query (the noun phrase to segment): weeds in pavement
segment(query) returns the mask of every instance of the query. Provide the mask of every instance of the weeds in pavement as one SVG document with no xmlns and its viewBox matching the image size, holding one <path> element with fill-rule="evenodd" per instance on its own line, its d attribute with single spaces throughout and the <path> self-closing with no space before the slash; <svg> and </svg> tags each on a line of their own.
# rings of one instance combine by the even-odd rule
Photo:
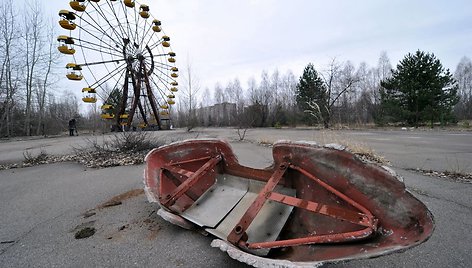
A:
<svg viewBox="0 0 472 268">
<path fill-rule="evenodd" d="M 105 167 L 140 164 L 143 163 L 145 155 L 152 149 L 162 146 L 165 142 L 159 139 L 153 138 L 146 132 L 124 132 L 116 134 L 109 138 L 104 138 L 102 141 L 87 139 L 88 147 L 74 148 L 77 161 L 88 167 Z"/>
<path fill-rule="evenodd" d="M 23 155 L 24 159 L 23 164 L 27 166 L 42 164 L 47 163 L 49 159 L 49 155 L 47 154 L 45 150 L 41 149 L 39 153 L 40 154 L 34 155 L 30 152 L 32 151 L 27 150 L 23 152 Z"/>
</svg>

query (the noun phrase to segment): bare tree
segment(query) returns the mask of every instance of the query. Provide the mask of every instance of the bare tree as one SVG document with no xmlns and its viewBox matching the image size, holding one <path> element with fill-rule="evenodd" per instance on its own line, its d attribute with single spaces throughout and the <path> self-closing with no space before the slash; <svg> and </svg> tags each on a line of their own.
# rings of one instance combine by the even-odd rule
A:
<svg viewBox="0 0 472 268">
<path fill-rule="evenodd" d="M 456 112 L 460 119 L 472 119 L 472 61 L 467 57 L 463 57 L 457 66 L 454 76 L 458 83 L 459 88 L 458 92 L 460 96 L 460 100 L 456 107 Z"/>
<path fill-rule="evenodd" d="M 324 118 L 324 127 L 329 128 L 332 117 L 332 112 L 335 105 L 340 99 L 341 97 L 352 89 L 354 84 L 358 82 L 358 78 L 356 76 L 354 72 L 354 67 L 349 61 L 343 65 L 337 62 L 334 58 L 329 65 L 327 69 L 322 76 L 324 80 L 326 87 L 326 103 L 324 108 L 327 112 Z"/>
<path fill-rule="evenodd" d="M 25 112 L 24 131 L 27 136 L 31 135 L 31 131 L 32 101 L 35 76 L 38 65 L 42 57 L 41 53 L 41 49 L 43 45 L 43 39 L 41 35 L 41 29 L 43 28 L 44 24 L 42 16 L 43 13 L 37 1 L 31 3 L 26 3 L 25 8 L 23 26 L 24 26 L 22 35 L 24 48 L 25 62 Z"/>
<path fill-rule="evenodd" d="M 44 48 L 43 58 L 40 65 L 42 72 L 39 78 L 36 76 L 35 92 L 38 109 L 38 117 L 36 121 L 37 122 L 36 135 L 39 135 L 40 133 L 45 134 L 44 129 L 44 123 L 46 100 L 47 95 L 49 87 L 55 82 L 51 80 L 51 76 L 54 75 L 53 71 L 53 67 L 56 65 L 59 58 L 59 54 L 55 46 L 54 38 L 56 34 L 54 30 L 56 25 L 51 22 L 46 29 L 46 36 L 45 34 L 47 45 L 45 49 Z"/>
<path fill-rule="evenodd" d="M 0 108 L 0 117 L 1 121 L 0 126 L 0 133 L 4 133 L 5 136 L 10 137 L 12 134 L 12 111 L 15 104 L 14 100 L 18 91 L 19 81 L 19 66 L 17 46 L 19 37 L 16 22 L 16 15 L 13 9 L 13 4 L 11 0 L 7 0 L 0 3 L 0 58 L 1 62 L 0 79 L 0 100 L 2 105 Z"/>
<path fill-rule="evenodd" d="M 227 99 L 224 92 L 223 93 L 223 89 L 220 83 L 216 83 L 214 90 L 214 96 L 215 104 L 219 104 L 227 101 Z"/>
<path fill-rule="evenodd" d="M 202 93 L 201 101 L 202 107 L 208 107 L 213 104 L 212 98 L 210 92 L 210 90 L 207 86 Z"/>
<path fill-rule="evenodd" d="M 187 60 L 187 65 L 184 72 L 183 78 L 185 85 L 183 88 L 183 93 L 182 100 L 184 104 L 186 112 L 186 123 L 187 131 L 189 131 L 195 127 L 198 124 L 196 115 L 197 95 L 200 90 L 200 88 L 198 80 L 194 73 L 191 63 Z"/>
<path fill-rule="evenodd" d="M 249 104 L 255 104 L 257 100 L 257 89 L 258 87 L 257 82 L 254 77 L 249 77 L 247 84 L 248 82 L 247 99 L 249 100 Z"/>
<path fill-rule="evenodd" d="M 237 106 L 237 113 L 238 115 L 242 113 L 243 111 L 245 102 L 244 101 L 244 95 L 242 87 L 239 79 L 237 78 L 236 77 L 233 81 L 233 87 L 232 89 L 234 93 L 234 100 Z"/>
</svg>

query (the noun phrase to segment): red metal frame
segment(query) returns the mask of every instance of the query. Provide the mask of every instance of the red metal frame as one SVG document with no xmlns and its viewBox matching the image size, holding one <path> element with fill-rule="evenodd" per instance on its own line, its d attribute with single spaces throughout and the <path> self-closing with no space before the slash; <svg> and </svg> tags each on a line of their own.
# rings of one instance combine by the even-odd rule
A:
<svg viewBox="0 0 472 268">
<path fill-rule="evenodd" d="M 158 201 L 161 206 L 178 217 L 214 185 L 218 174 L 226 174 L 265 183 L 263 188 L 230 233 L 226 240 L 242 249 L 272 249 L 269 253 L 273 258 L 300 261 L 344 260 L 344 259 L 376 256 L 417 245 L 428 239 L 434 228 L 434 223 L 431 213 L 421 202 L 405 190 L 405 185 L 389 172 L 375 165 L 362 162 L 349 152 L 299 143 L 282 142 L 273 146 L 274 165 L 265 169 L 256 169 L 240 165 L 227 142 L 216 140 L 191 140 L 155 149 L 146 157 L 145 182 L 148 199 L 154 202 Z M 253 241 L 248 237 L 247 230 L 267 200 L 294 207 L 276 241 L 268 242 Z M 275 192 L 276 186 L 293 189 L 296 193 L 296 197 Z M 363 243 L 342 243 L 352 241 L 366 241 Z M 287 247 L 283 250 L 278 250 L 279 247 Z"/>
<path fill-rule="evenodd" d="M 165 196 L 161 196 L 160 199 L 161 204 L 167 207 L 173 205 L 176 201 L 178 199 L 184 194 L 202 178 L 207 174 L 204 173 L 215 167 L 218 162 L 222 159 L 220 155 L 216 155 L 218 156 L 213 157 L 207 162 L 199 169 L 195 172 L 188 171 L 174 166 L 164 166 L 163 169 L 183 175 L 189 178 L 182 183 L 171 193 Z"/>
<path fill-rule="evenodd" d="M 287 163 L 282 163 L 274 173 L 265 186 L 260 192 L 255 200 L 235 227 L 227 238 L 230 243 L 251 249 L 255 249 L 285 247 L 319 243 L 336 243 L 368 238 L 377 228 L 377 221 L 371 212 L 356 202 L 301 168 Z M 341 220 L 365 227 L 364 229 L 356 231 L 325 235 L 313 235 L 299 238 L 275 241 L 271 242 L 247 243 L 248 237 L 246 231 L 264 204 L 266 200 L 271 200 L 291 206 L 301 208 L 309 211 Z M 279 181 L 289 167 L 300 172 L 312 180 L 316 181 L 319 185 L 331 192 L 362 212 L 362 213 L 338 207 L 331 206 L 297 198 L 290 196 L 272 192 Z"/>
<path fill-rule="evenodd" d="M 377 229 L 377 221 L 371 212 L 353 200 L 305 170 L 289 163 L 282 163 L 274 172 L 258 195 L 229 235 L 227 239 L 230 243 L 251 249 L 271 248 L 293 246 L 306 244 L 325 243 L 336 243 L 363 239 L 371 235 Z M 246 232 L 249 227 L 267 200 L 275 201 L 287 205 L 300 208 L 315 213 L 323 215 L 365 227 L 364 229 L 355 231 L 324 235 L 315 235 L 292 239 L 267 242 L 245 243 L 248 239 Z M 288 168 L 298 171 L 324 188 L 345 201 L 350 205 L 359 210 L 358 211 L 332 206 L 277 193 L 273 191 L 280 182 Z M 178 162 L 163 166 L 161 169 L 187 177 L 187 179 L 179 185 L 169 194 L 160 197 L 160 201 L 162 205 L 170 209 L 171 206 L 201 179 L 222 160 L 222 155 L 217 155 L 213 157 L 207 157 Z M 203 160 L 209 160 L 194 172 L 178 167 L 179 165 L 201 161 Z"/>
</svg>

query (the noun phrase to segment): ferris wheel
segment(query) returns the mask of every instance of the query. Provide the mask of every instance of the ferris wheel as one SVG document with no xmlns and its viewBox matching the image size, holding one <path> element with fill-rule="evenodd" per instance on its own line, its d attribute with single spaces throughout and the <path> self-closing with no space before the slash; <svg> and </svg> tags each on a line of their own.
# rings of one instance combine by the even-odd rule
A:
<svg viewBox="0 0 472 268">
<path fill-rule="evenodd" d="M 171 107 L 175 102 L 175 94 L 178 90 L 177 85 L 178 69 L 175 65 L 175 53 L 171 51 L 170 38 L 163 32 L 160 21 L 151 15 L 149 5 L 139 4 L 133 0 L 73 0 L 69 3 L 72 10 L 60 10 L 59 14 L 61 18 L 59 23 L 62 28 L 69 31 L 67 35 L 60 35 L 57 39 L 59 43 L 58 50 L 63 54 L 70 55 L 72 60 L 65 66 L 68 71 L 66 76 L 69 80 L 78 81 L 84 84 L 82 91 L 83 96 L 82 100 L 87 103 L 97 103 L 97 97 L 103 101 L 101 118 L 112 121 L 115 126 L 128 129 L 133 126 L 150 129 L 165 129 L 170 127 L 170 117 Z"/>
</svg>

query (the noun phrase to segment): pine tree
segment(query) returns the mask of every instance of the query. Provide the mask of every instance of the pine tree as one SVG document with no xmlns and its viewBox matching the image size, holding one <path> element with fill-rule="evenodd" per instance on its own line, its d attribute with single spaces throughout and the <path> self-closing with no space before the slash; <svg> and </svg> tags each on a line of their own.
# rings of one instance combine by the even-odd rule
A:
<svg viewBox="0 0 472 268">
<path fill-rule="evenodd" d="M 299 82 L 296 87 L 296 101 L 298 106 L 300 110 L 304 112 L 303 122 L 310 124 L 313 123 L 313 117 L 324 123 L 328 110 L 328 101 L 327 90 L 322 79 L 319 76 L 312 63 L 309 63 L 305 68 L 303 73 L 299 80 Z"/>
<path fill-rule="evenodd" d="M 391 121 L 406 121 L 407 123 L 416 127 L 422 122 L 430 121 L 431 128 L 437 120 L 443 123 L 452 119 L 452 109 L 458 100 L 457 93 L 457 84 L 449 70 L 444 68 L 441 63 L 433 54 L 423 52 L 418 50 L 413 54 L 409 53 L 404 59 L 399 62 L 397 69 L 393 71 L 392 77 L 381 82 L 383 89 L 381 99 L 382 105 L 384 109 L 390 116 Z"/>
</svg>

